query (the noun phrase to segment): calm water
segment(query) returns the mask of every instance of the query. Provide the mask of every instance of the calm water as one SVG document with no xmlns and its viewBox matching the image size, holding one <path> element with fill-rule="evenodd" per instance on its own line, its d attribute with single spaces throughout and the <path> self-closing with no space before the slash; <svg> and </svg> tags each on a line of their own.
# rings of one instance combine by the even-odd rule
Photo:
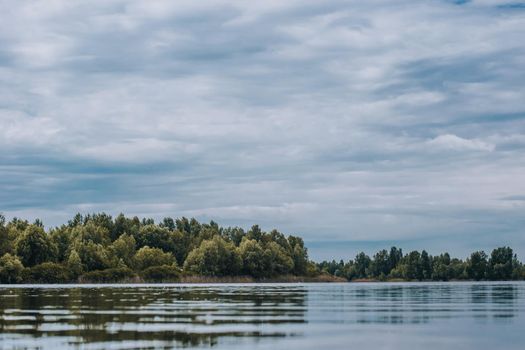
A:
<svg viewBox="0 0 525 350">
<path fill-rule="evenodd" d="M 168 348 L 263 349 L 424 349 L 525 349 L 525 283 L 484 283 L 348 284 L 199 285 L 165 285 L 67 286 L 46 287 L 42 286 L 0 286 L 0 349 L 42 348 L 47 349 L 80 348 L 91 349 Z"/>
</svg>

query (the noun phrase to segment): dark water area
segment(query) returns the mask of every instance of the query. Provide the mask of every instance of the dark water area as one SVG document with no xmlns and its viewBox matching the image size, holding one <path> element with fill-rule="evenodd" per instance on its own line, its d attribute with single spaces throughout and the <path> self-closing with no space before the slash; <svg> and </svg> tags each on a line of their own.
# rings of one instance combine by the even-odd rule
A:
<svg viewBox="0 0 525 350">
<path fill-rule="evenodd" d="M 105 285 L 59 286 L 0 286 L 0 349 L 169 349 L 173 348 L 226 349 L 400 349 L 525 349 L 525 282 L 487 283 L 466 283 L 265 284 L 197 285 Z"/>
</svg>

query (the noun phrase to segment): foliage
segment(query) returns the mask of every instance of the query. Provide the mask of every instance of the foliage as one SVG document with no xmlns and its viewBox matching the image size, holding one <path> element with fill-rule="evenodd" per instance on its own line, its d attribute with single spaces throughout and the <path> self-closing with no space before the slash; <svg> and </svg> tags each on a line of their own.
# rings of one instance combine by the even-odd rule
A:
<svg viewBox="0 0 525 350">
<path fill-rule="evenodd" d="M 138 250 L 134 257 L 134 263 L 135 267 L 139 270 L 143 270 L 149 267 L 155 266 L 168 265 L 173 265 L 177 263 L 172 253 L 165 252 L 161 249 L 157 248 L 152 248 L 148 246 L 145 246 Z"/>
<path fill-rule="evenodd" d="M 92 271 L 86 273 L 80 276 L 80 281 L 87 283 L 112 283 L 127 282 L 132 281 L 136 278 L 136 274 L 132 269 L 125 267 L 120 268 L 112 268 L 104 270 L 100 270 Z"/>
<path fill-rule="evenodd" d="M 5 253 L 0 259 L 0 283 L 7 284 L 13 283 L 17 283 L 21 282 L 22 278 L 22 271 L 25 269 L 19 258 L 8 253 Z"/>
<path fill-rule="evenodd" d="M 191 251 L 184 264 L 184 269 L 190 273 L 208 276 L 218 276 L 237 275 L 241 269 L 242 262 L 238 252 L 233 243 L 226 242 L 223 238 L 216 236 L 212 239 L 203 241 L 198 248 Z"/>
<path fill-rule="evenodd" d="M 474 252 L 465 260 L 453 258 L 447 253 L 432 256 L 426 251 L 412 251 L 405 255 L 400 248 L 383 249 L 372 255 L 359 252 L 354 259 L 325 261 L 317 264 L 308 259 L 308 252 L 301 237 L 291 235 L 287 236 L 276 230 L 266 232 L 256 224 L 246 231 L 238 227 L 221 228 L 216 222 L 202 223 L 193 218 L 165 218 L 158 223 L 149 218 L 127 217 L 121 213 L 114 218 L 104 213 L 87 215 L 77 214 L 66 224 L 46 231 L 40 219 L 32 223 L 15 217 L 9 222 L 0 214 L 0 282 L 9 283 L 32 281 L 47 283 L 69 281 L 117 281 L 133 279 L 139 275 L 146 281 L 171 281 L 178 280 L 182 271 L 176 266 L 183 266 L 185 274 L 215 277 L 236 276 L 244 275 L 250 278 L 262 279 L 288 275 L 315 277 L 332 275 L 350 280 L 361 279 L 386 280 L 390 279 L 447 281 L 452 280 L 496 280 L 525 279 L 525 267 L 518 259 L 510 247 L 495 248 L 488 257 L 483 251 Z"/>
<path fill-rule="evenodd" d="M 56 248 L 42 227 L 35 225 L 29 225 L 24 231 L 17 241 L 16 244 L 16 252 L 25 266 L 29 267 L 48 261 L 54 261 L 56 254 Z"/>
<path fill-rule="evenodd" d="M 162 265 L 158 266 L 152 266 L 145 269 L 140 273 L 145 282 L 152 282 L 156 283 L 169 282 L 177 282 L 180 278 L 180 270 L 176 266 L 170 265 Z"/>
<path fill-rule="evenodd" d="M 486 278 L 488 265 L 487 256 L 484 251 L 477 251 L 472 253 L 470 257 L 467 261 L 467 265 L 466 269 L 469 278 L 477 281 L 482 280 Z"/>
<path fill-rule="evenodd" d="M 495 280 L 506 280 L 511 279 L 512 275 L 513 267 L 513 257 L 514 259 L 513 250 L 509 247 L 500 247 L 492 251 L 491 256 L 489 260 L 489 268 L 488 272 L 491 278 Z"/>
<path fill-rule="evenodd" d="M 110 262 L 107 251 L 102 244 L 97 244 L 92 241 L 88 241 L 82 245 L 77 243 L 75 248 L 80 258 L 81 262 L 83 266 L 86 271 L 101 270 L 105 269 L 110 267 Z"/>
<path fill-rule="evenodd" d="M 51 262 L 44 262 L 44 263 L 31 267 L 28 271 L 28 275 L 27 280 L 24 280 L 24 282 L 35 283 L 65 283 L 70 281 L 71 276 L 66 267 L 60 264 Z"/>
<path fill-rule="evenodd" d="M 75 279 L 79 277 L 84 271 L 84 267 L 82 263 L 82 261 L 77 251 L 76 250 L 72 250 L 67 260 L 66 266 L 72 278 Z"/>
<path fill-rule="evenodd" d="M 267 261 L 264 257 L 264 252 L 262 248 L 258 242 L 254 239 L 244 238 L 239 247 L 239 253 L 242 261 L 243 269 L 244 274 L 252 276 L 256 278 L 268 276 L 268 270 L 266 265 Z"/>
<path fill-rule="evenodd" d="M 110 245 L 108 249 L 110 253 L 112 258 L 118 262 L 122 261 L 126 266 L 132 266 L 133 262 L 133 258 L 136 252 L 136 242 L 134 237 L 128 234 L 123 234 Z M 116 265 L 119 263 L 115 263 L 112 265 Z"/>
</svg>

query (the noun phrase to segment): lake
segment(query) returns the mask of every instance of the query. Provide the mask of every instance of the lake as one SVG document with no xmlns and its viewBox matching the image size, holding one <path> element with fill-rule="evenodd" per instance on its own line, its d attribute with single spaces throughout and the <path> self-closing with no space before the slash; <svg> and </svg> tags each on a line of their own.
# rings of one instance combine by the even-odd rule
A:
<svg viewBox="0 0 525 350">
<path fill-rule="evenodd" d="M 460 283 L 352 283 L 328 284 L 132 285 L 14 286 L 0 286 L 0 349 L 75 349 L 185 348 L 244 349 L 426 349 L 525 349 L 525 282 L 481 283 Z"/>
</svg>

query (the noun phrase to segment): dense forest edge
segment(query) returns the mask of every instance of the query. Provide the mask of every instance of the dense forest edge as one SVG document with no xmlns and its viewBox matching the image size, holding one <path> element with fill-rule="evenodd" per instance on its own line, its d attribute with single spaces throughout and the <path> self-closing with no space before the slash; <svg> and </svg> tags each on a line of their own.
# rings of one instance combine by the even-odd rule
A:
<svg viewBox="0 0 525 350">
<path fill-rule="evenodd" d="M 426 251 L 412 251 L 404 255 L 401 249 L 393 247 L 389 250 L 381 250 L 371 257 L 362 252 L 348 262 L 332 260 L 315 263 L 308 258 L 308 251 L 301 237 L 290 235 L 286 236 L 277 230 L 263 232 L 257 224 L 247 231 L 238 227 L 220 227 L 216 222 L 200 223 L 195 219 L 182 218 L 178 219 L 165 218 L 157 224 L 153 219 L 133 217 L 129 218 L 122 214 L 113 218 L 106 213 L 84 215 L 78 214 L 66 224 L 46 230 L 40 220 L 33 222 L 15 218 L 8 222 L 0 213 L 0 284 L 27 283 L 113 283 L 136 282 L 316 282 L 351 281 L 382 281 L 521 280 L 525 279 L 525 268 L 509 246 L 494 249 L 489 256 L 483 251 L 475 251 L 465 261 L 452 257 L 447 253 L 436 256 L 429 255 Z"/>
</svg>

